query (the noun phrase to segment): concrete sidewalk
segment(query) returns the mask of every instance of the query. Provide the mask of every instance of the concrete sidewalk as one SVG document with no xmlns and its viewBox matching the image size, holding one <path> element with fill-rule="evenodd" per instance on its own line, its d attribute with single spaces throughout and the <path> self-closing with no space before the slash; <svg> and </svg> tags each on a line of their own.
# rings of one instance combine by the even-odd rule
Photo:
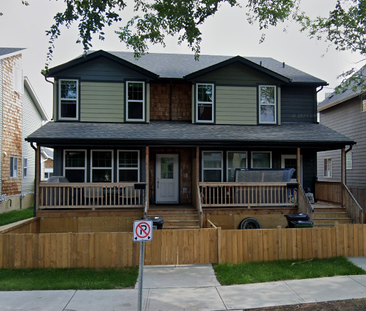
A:
<svg viewBox="0 0 366 311">
<path fill-rule="evenodd" d="M 254 284 L 226 286 L 221 286 L 217 281 L 211 265 L 191 265 L 187 266 L 145 266 L 144 270 L 143 295 L 143 311 L 204 310 L 218 311 L 225 310 L 242 310 L 253 308 L 272 306 L 358 298 L 366 298 L 366 275 L 358 276 L 346 276 L 262 283 Z M 137 310 L 138 289 L 136 284 L 136 289 L 110 290 L 83 290 L 0 292 L 0 311 L 10 310 L 15 311 L 121 311 Z M 366 266 L 366 258 L 356 258 L 357 264 Z"/>
</svg>

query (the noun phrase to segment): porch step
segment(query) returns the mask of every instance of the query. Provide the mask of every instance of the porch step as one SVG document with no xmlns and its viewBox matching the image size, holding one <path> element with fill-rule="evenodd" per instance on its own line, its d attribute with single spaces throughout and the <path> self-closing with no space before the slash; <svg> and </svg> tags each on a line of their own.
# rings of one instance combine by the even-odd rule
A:
<svg viewBox="0 0 366 311">
<path fill-rule="evenodd" d="M 348 216 L 345 208 L 339 205 L 326 202 L 318 202 L 313 205 L 314 209 L 313 219 L 314 227 L 330 227 L 334 226 L 337 221 L 340 224 L 351 224 L 352 220 Z"/>
<path fill-rule="evenodd" d="M 157 206 L 150 208 L 148 213 L 148 217 L 155 217 L 153 216 L 162 217 L 164 220 L 163 229 L 199 229 L 199 222 L 198 211 L 192 206 L 172 206 L 156 207 Z"/>
</svg>

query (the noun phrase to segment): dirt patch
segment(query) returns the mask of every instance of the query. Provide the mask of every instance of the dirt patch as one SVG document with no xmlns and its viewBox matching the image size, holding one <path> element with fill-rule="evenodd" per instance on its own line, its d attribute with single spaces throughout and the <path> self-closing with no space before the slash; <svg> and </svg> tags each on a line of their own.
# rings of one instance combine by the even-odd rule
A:
<svg viewBox="0 0 366 311">
<path fill-rule="evenodd" d="M 260 311 L 366 311 L 366 299 L 351 299 L 353 300 L 348 300 L 325 302 L 313 303 L 293 305 L 272 307 L 263 308 L 247 309 L 247 311 L 251 310 Z"/>
</svg>

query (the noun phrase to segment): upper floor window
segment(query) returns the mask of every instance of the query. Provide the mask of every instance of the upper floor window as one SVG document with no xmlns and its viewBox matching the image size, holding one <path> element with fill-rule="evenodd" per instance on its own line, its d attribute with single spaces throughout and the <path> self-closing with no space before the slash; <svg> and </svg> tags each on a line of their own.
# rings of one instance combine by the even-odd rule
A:
<svg viewBox="0 0 366 311">
<path fill-rule="evenodd" d="M 145 82 L 131 81 L 127 81 L 126 92 L 126 121 L 145 121 Z"/>
<path fill-rule="evenodd" d="M 18 157 L 10 157 L 10 177 L 13 178 L 19 177 L 18 176 Z"/>
<path fill-rule="evenodd" d="M 353 164 L 353 160 L 352 151 L 350 151 L 346 153 L 346 169 L 352 169 Z"/>
<path fill-rule="evenodd" d="M 139 182 L 139 151 L 129 151 L 122 150 L 118 151 L 118 182 Z"/>
<path fill-rule="evenodd" d="M 79 98 L 78 89 L 78 80 L 70 79 L 60 79 L 59 82 L 59 120 L 78 120 L 79 115 L 78 110 L 79 112 L 79 103 L 78 96 Z"/>
<path fill-rule="evenodd" d="M 84 150 L 65 150 L 64 153 L 64 176 L 71 182 L 85 182 L 86 180 L 86 151 Z"/>
<path fill-rule="evenodd" d="M 196 86 L 196 122 L 200 122 L 213 123 L 214 121 L 214 84 L 197 83 Z"/>
<path fill-rule="evenodd" d="M 276 119 L 277 99 L 276 92 L 276 86 L 272 85 L 260 85 L 259 88 L 259 123 L 262 124 L 276 124 L 277 120 Z"/>
</svg>

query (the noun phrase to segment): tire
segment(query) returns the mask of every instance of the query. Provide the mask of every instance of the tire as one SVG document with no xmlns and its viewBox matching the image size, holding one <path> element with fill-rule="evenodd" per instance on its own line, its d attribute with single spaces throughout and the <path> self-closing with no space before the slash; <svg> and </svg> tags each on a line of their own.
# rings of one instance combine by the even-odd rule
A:
<svg viewBox="0 0 366 311">
<path fill-rule="evenodd" d="M 261 228 L 261 224 L 260 223 L 257 219 L 250 217 L 249 217 L 242 220 L 239 226 L 239 229 L 259 229 Z"/>
</svg>

